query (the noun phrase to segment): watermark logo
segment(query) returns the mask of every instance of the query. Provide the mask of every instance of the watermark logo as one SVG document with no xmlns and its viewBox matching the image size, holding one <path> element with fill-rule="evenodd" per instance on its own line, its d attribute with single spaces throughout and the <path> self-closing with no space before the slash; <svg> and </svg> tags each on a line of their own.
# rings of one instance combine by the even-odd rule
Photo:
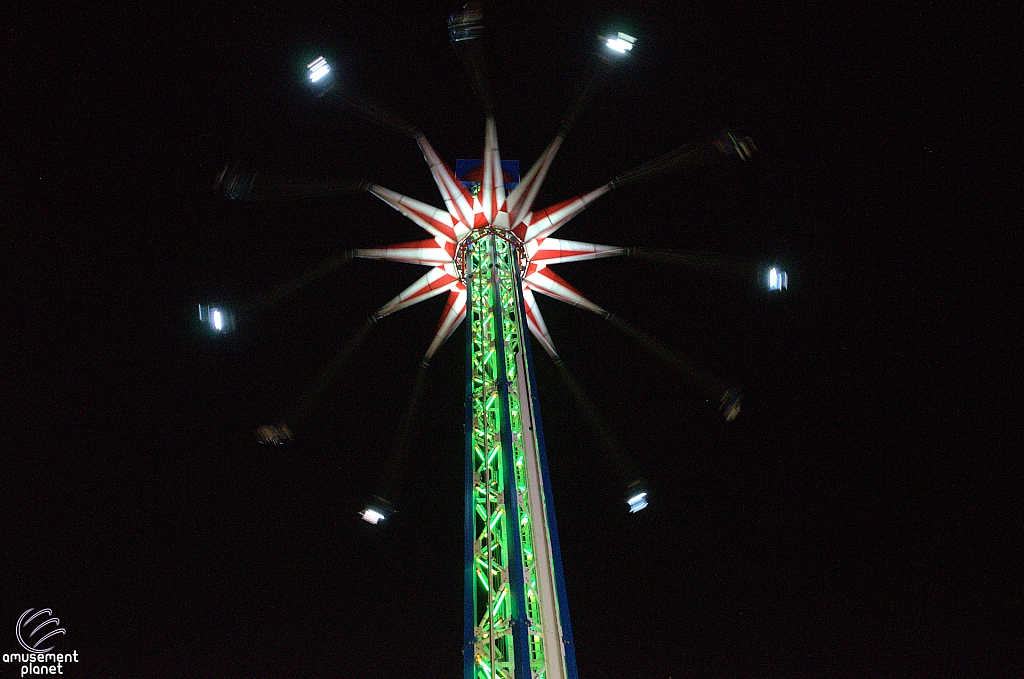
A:
<svg viewBox="0 0 1024 679">
<path fill-rule="evenodd" d="M 66 634 L 66 629 L 59 627 L 60 621 L 55 617 L 43 617 L 53 615 L 52 610 L 48 608 L 41 609 L 33 614 L 34 609 L 30 608 L 20 616 L 16 627 L 16 637 L 21 646 L 30 653 L 45 653 L 52 650 L 54 646 L 46 648 L 38 648 L 53 636 Z"/>
<path fill-rule="evenodd" d="M 65 664 L 78 662 L 77 649 L 70 652 L 52 653 L 59 638 L 66 634 L 66 630 L 60 626 L 60 620 L 53 616 L 53 611 L 48 608 L 38 609 L 30 608 L 20 615 L 16 624 L 15 631 L 17 640 L 23 649 L 29 652 L 4 653 L 1 660 L 5 663 L 21 663 L 20 676 L 64 674 Z"/>
</svg>

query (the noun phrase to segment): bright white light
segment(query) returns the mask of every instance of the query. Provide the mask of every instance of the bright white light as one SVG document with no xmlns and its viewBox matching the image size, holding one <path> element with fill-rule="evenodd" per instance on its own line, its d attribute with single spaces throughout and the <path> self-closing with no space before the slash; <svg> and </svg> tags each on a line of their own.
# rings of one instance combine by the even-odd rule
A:
<svg viewBox="0 0 1024 679">
<path fill-rule="evenodd" d="M 308 65 L 309 77 L 311 82 L 315 83 L 327 75 L 331 70 L 329 65 L 323 57 L 321 56 Z"/>
<path fill-rule="evenodd" d="M 311 82 L 316 82 L 329 73 L 330 69 L 328 65 L 324 64 L 310 74 Z"/>
<path fill-rule="evenodd" d="M 623 55 L 632 48 L 637 39 L 624 33 L 619 32 L 615 38 L 608 38 L 606 44 L 608 48 Z"/>
<path fill-rule="evenodd" d="M 233 331 L 235 326 L 235 322 L 233 314 L 228 310 L 223 310 L 211 305 L 203 304 L 199 304 L 199 320 L 206 326 L 214 332 L 219 333 L 227 333 Z"/>
<path fill-rule="evenodd" d="M 606 46 L 615 51 L 620 53 L 624 53 L 632 47 L 629 45 L 623 41 L 616 39 L 608 39 Z"/>
<path fill-rule="evenodd" d="M 642 492 L 628 499 L 627 502 L 630 508 L 630 513 L 636 513 L 649 505 L 646 499 L 647 494 L 646 492 Z"/>
<path fill-rule="evenodd" d="M 783 271 L 779 271 L 774 267 L 769 270 L 769 281 L 768 279 L 769 290 L 783 290 L 787 289 L 788 283 L 788 274 Z"/>
<path fill-rule="evenodd" d="M 385 519 L 384 515 L 371 508 L 368 508 L 361 513 L 363 520 L 372 524 L 376 524 Z"/>
</svg>

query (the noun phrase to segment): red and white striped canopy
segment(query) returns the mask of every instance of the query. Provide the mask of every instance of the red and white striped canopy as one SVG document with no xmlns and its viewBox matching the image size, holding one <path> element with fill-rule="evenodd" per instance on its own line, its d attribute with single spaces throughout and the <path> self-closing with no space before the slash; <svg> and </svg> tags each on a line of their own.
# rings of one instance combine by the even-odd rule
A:
<svg viewBox="0 0 1024 679">
<path fill-rule="evenodd" d="M 521 263 L 525 272 L 523 294 L 529 330 L 549 354 L 555 355 L 555 348 L 533 293 L 538 292 L 558 300 L 599 313 L 604 312 L 548 267 L 554 264 L 581 261 L 623 254 L 624 248 L 553 238 L 552 234 L 578 214 L 591 202 L 611 189 L 608 185 L 537 211 L 532 210 L 534 200 L 562 141 L 561 135 L 555 138 L 516 188 L 506 196 L 494 120 L 489 117 L 486 127 L 481 187 L 478 196 L 471 195 L 421 134 L 417 140 L 447 209 L 442 210 L 378 185 L 370 185 L 369 190 L 430 234 L 431 238 L 383 247 L 356 250 L 357 257 L 426 265 L 431 267 L 428 272 L 377 311 L 375 317 L 380 318 L 445 292 L 449 295 L 438 329 L 426 355 L 428 360 L 462 322 L 466 314 L 467 292 L 454 263 L 457 245 L 476 230 L 488 228 L 510 230 L 523 242 L 526 261 Z"/>
</svg>

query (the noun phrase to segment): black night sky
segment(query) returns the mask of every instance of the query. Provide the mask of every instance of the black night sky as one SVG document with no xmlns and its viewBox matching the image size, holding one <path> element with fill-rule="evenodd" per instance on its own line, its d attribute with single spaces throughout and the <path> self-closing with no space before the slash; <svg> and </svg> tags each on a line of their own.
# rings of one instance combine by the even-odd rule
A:
<svg viewBox="0 0 1024 679">
<path fill-rule="evenodd" d="M 486 49 L 502 156 L 529 166 L 551 140 L 598 34 L 619 25 L 640 39 L 564 143 L 537 202 L 541 207 L 586 191 L 693 138 L 729 126 L 753 137 L 760 151 L 752 162 L 664 176 L 605 196 L 558 233 L 565 238 L 620 245 L 726 252 L 789 269 L 790 290 L 771 297 L 752 280 L 629 258 L 560 265 L 558 271 L 592 300 L 744 389 L 743 413 L 728 424 L 679 378 L 599 317 L 542 297 L 540 302 L 558 351 L 651 484 L 652 506 L 631 516 L 597 438 L 545 353 L 534 353 L 581 677 L 1008 677 L 1022 674 L 1020 550 L 1020 397 L 1007 378 L 1021 321 L 1006 287 L 983 284 L 1009 260 L 997 237 L 1000 225 L 1020 222 L 1001 202 L 1020 189 L 998 121 L 1009 113 L 1010 26 L 910 3 L 901 9 L 630 2 L 487 3 Z M 7 47 L 0 209 L 8 226 L 2 342 L 3 518 L 0 530 L 0 650 L 19 651 L 11 629 L 24 609 L 52 607 L 81 661 L 64 674 L 82 677 L 456 677 L 461 673 L 464 332 L 460 328 L 430 366 L 397 513 L 387 526 L 370 527 L 355 513 L 375 488 L 444 296 L 382 320 L 340 375 L 308 424 L 289 446 L 258 447 L 250 432 L 288 409 L 364 319 L 421 274 L 419 267 L 357 260 L 224 337 L 208 337 L 193 321 L 197 301 L 243 303 L 346 249 L 424 238 L 423 232 L 370 194 L 261 205 L 229 201 L 209 189 L 225 161 L 238 158 L 267 173 L 368 179 L 438 206 L 441 201 L 415 143 L 309 93 L 301 70 L 316 54 L 327 53 L 343 78 L 420 126 L 446 162 L 482 155 L 484 118 L 447 36 L 445 4 L 444 3 L 170 3 L 50 14 L 16 5 L 3 29 Z"/>
</svg>

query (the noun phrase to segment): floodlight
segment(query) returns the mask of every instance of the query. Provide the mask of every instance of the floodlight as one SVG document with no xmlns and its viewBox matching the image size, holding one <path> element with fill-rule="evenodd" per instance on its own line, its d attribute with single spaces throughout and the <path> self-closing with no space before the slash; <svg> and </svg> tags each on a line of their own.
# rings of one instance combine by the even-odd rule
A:
<svg viewBox="0 0 1024 679">
<path fill-rule="evenodd" d="M 768 287 L 770 291 L 779 291 L 787 289 L 788 285 L 788 276 L 787 272 L 779 270 L 777 267 L 773 267 L 769 270 L 768 277 Z"/>
<path fill-rule="evenodd" d="M 624 497 L 626 502 L 629 507 L 629 513 L 636 513 L 642 510 L 648 506 L 648 492 L 646 486 L 646 482 L 642 479 L 638 479 L 629 484 Z"/>
<path fill-rule="evenodd" d="M 309 79 L 311 83 L 316 83 L 325 77 L 330 73 L 331 69 L 329 65 L 322 55 L 307 66 Z"/>
<path fill-rule="evenodd" d="M 618 32 L 616 37 L 607 37 L 605 45 L 609 49 L 619 54 L 624 54 L 632 49 L 636 41 L 636 38 L 622 32 Z"/>
<path fill-rule="evenodd" d="M 235 326 L 235 320 L 233 314 L 228 310 L 212 305 L 199 304 L 199 319 L 202 324 L 209 326 L 215 333 L 223 333 L 232 331 Z"/>
<path fill-rule="evenodd" d="M 363 520 L 375 525 L 390 518 L 394 514 L 394 509 L 389 501 L 379 496 L 375 496 L 367 505 L 365 509 L 359 513 Z"/>
<path fill-rule="evenodd" d="M 643 492 L 636 495 L 626 500 L 630 508 L 630 513 L 635 513 L 647 507 L 649 502 L 646 499 L 647 493 Z"/>
</svg>

